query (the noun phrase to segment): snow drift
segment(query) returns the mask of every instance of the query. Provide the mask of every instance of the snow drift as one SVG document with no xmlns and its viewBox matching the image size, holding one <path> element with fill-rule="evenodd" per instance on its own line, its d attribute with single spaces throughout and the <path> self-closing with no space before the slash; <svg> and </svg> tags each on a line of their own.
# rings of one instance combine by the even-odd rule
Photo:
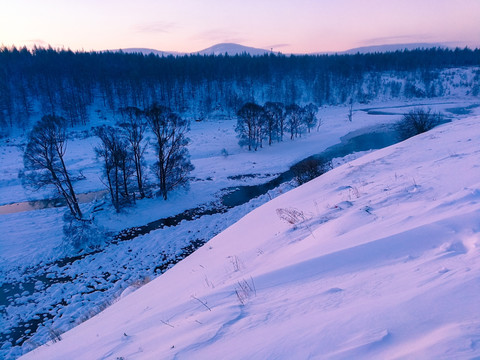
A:
<svg viewBox="0 0 480 360">
<path fill-rule="evenodd" d="M 478 305 L 480 290 L 480 117 L 472 117 L 445 125 L 399 144 L 369 154 L 342 166 L 256 209 L 160 277 L 120 300 L 100 314 L 62 335 L 62 340 L 41 347 L 25 355 L 22 359 L 246 359 L 275 359 L 470 358 L 480 356 L 480 312 Z"/>
</svg>

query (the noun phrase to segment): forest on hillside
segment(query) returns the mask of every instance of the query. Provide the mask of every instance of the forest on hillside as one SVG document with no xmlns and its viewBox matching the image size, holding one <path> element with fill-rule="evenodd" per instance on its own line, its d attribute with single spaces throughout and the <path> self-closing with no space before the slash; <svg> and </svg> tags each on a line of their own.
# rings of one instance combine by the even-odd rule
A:
<svg viewBox="0 0 480 360">
<path fill-rule="evenodd" d="M 451 68 L 480 66 L 480 50 L 435 48 L 385 53 L 347 55 L 296 55 L 268 54 L 261 56 L 239 55 L 233 56 L 223 55 L 219 56 L 193 55 L 160 57 L 156 55 L 130 54 L 119 52 L 87 52 L 38 48 L 32 50 L 2 47 L 0 51 L 0 128 L 12 127 L 27 128 L 31 127 L 29 119 L 34 112 L 45 114 L 61 115 L 72 125 L 88 123 L 89 107 L 94 104 L 113 111 L 130 106 L 146 108 L 154 103 L 162 104 L 181 114 L 188 112 L 199 118 L 213 111 L 220 111 L 226 114 L 235 114 L 247 102 L 263 103 L 273 101 L 287 104 L 312 102 L 318 106 L 351 102 L 365 103 L 380 96 L 415 98 L 445 96 L 447 91 L 438 80 L 440 71 Z M 471 88 L 471 94 L 477 96 L 480 92 L 480 70 L 476 69 Z"/>
</svg>

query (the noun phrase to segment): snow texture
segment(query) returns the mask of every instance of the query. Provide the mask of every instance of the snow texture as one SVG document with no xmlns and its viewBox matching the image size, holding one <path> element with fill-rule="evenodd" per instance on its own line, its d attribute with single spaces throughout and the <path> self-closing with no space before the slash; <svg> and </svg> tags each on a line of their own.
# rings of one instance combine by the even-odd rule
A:
<svg viewBox="0 0 480 360">
<path fill-rule="evenodd" d="M 477 304 L 480 291 L 480 116 L 469 115 L 393 146 L 367 154 L 344 164 L 302 186 L 287 192 L 253 210 L 161 276 L 133 292 L 125 292 L 119 300 L 99 314 L 60 336 L 62 340 L 37 348 L 21 359 L 304 359 L 311 358 L 334 359 L 454 359 L 480 357 L 480 312 Z M 223 185 L 230 166 L 221 167 L 224 160 L 212 156 L 216 150 L 201 146 L 204 152 L 194 153 L 198 178 L 216 177 L 214 184 Z M 281 152 L 281 146 L 255 153 L 255 166 L 269 173 L 281 171 L 280 163 L 288 164 L 301 153 L 297 146 Z M 382 115 L 354 117 L 353 124 L 338 120 L 338 109 L 331 109 L 329 115 L 325 115 L 327 134 L 334 142 L 336 135 L 352 131 L 361 117 L 363 126 L 379 123 Z M 227 150 L 238 157 L 236 163 L 241 170 L 253 165 L 250 154 L 234 150 L 232 145 Z M 162 232 L 154 232 L 139 239 L 135 246 L 142 246 L 161 236 Z M 210 219 L 202 217 L 198 229 L 209 226 Z M 303 145 L 319 138 L 318 134 L 303 140 Z M 21 215 L 7 215 L 7 228 L 16 222 L 9 218 Z M 55 218 L 49 213 L 44 219 Z"/>
</svg>

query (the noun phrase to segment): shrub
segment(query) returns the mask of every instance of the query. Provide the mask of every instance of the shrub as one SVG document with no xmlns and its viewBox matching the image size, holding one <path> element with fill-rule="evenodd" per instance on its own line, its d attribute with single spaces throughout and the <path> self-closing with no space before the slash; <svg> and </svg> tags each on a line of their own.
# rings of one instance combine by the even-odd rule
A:
<svg viewBox="0 0 480 360">
<path fill-rule="evenodd" d="M 303 211 L 293 208 L 277 208 L 276 212 L 280 219 L 287 222 L 295 227 L 299 223 L 305 221 L 307 218 L 304 213 Z"/>
<path fill-rule="evenodd" d="M 63 244 L 65 253 L 79 253 L 85 251 L 87 252 L 95 249 L 102 243 L 105 236 L 94 220 L 81 219 L 81 220 L 75 218 L 70 213 L 66 212 L 63 217 L 64 222 L 63 226 L 64 242 Z"/>
<path fill-rule="evenodd" d="M 240 305 L 244 306 L 252 295 L 256 295 L 256 290 L 254 282 L 252 277 L 250 277 L 251 283 L 244 279 L 240 281 L 238 281 L 236 286 L 235 287 L 235 293 L 240 304 Z"/>
<path fill-rule="evenodd" d="M 291 169 L 298 184 L 301 185 L 321 175 L 327 171 L 331 168 L 331 163 L 321 158 L 309 158 L 294 165 Z"/>
<path fill-rule="evenodd" d="M 413 136 L 420 134 L 429 130 L 433 128 L 443 122 L 443 118 L 441 114 L 437 113 L 432 113 L 430 109 L 426 110 L 421 108 L 412 110 L 407 114 L 404 115 L 402 119 L 396 125 L 396 129 L 401 140 L 404 140 Z"/>
</svg>

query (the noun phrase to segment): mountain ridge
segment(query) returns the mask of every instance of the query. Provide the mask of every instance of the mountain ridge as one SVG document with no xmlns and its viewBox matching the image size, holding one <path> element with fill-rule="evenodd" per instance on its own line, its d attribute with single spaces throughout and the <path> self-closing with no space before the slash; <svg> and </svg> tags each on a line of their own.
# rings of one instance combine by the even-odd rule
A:
<svg viewBox="0 0 480 360">
<path fill-rule="evenodd" d="M 105 51 L 121 51 L 127 53 L 140 53 L 146 55 L 152 54 L 160 56 L 172 56 L 197 55 L 222 55 L 226 54 L 232 56 L 244 54 L 248 54 L 252 56 L 261 56 L 270 53 L 280 53 L 270 50 L 247 46 L 235 43 L 219 43 L 209 47 L 198 51 L 188 52 L 167 51 L 148 48 L 125 48 Z M 438 48 L 456 48 L 460 43 L 450 42 L 443 43 L 410 43 L 386 44 L 366 46 L 353 48 L 341 51 L 333 51 L 315 52 L 302 54 L 298 53 L 286 54 L 287 55 L 315 55 L 338 54 L 351 54 L 362 53 L 360 54 L 372 53 L 393 52 L 397 51 L 421 49 Z"/>
</svg>

